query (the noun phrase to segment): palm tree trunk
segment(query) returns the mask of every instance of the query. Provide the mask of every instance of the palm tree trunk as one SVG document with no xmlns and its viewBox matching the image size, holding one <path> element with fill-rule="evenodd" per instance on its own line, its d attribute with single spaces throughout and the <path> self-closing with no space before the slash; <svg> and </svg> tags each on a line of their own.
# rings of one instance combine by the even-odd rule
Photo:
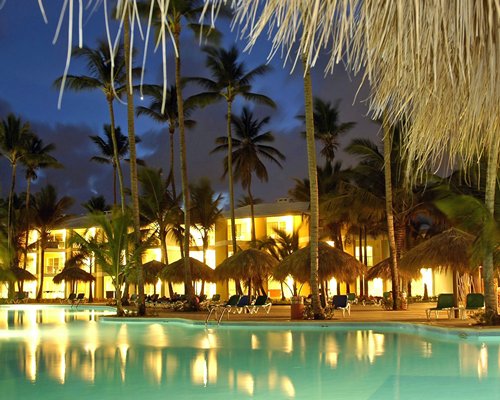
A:
<svg viewBox="0 0 500 400">
<path fill-rule="evenodd" d="M 314 319 L 324 319 L 324 314 L 320 304 L 319 291 L 318 256 L 318 248 L 319 208 L 319 197 L 317 177 L 317 166 L 313 114 L 312 83 L 310 73 L 310 69 L 307 63 L 307 58 L 303 57 L 304 75 L 304 88 L 305 104 L 306 134 L 308 165 L 308 173 L 310 184 L 310 253 L 311 265 L 310 284 L 312 295 L 312 304 Z"/>
<path fill-rule="evenodd" d="M 487 316 L 493 323 L 497 317 L 497 286 L 495 282 L 495 278 L 493 254 L 493 246 L 488 245 L 488 246 L 484 254 L 483 264 L 483 268 L 485 291 L 485 307 Z M 490 213 L 492 218 L 494 218 L 495 206 L 495 194 L 497 183 L 499 164 L 499 141 L 492 145 L 488 158 L 487 172 L 485 194 L 485 204 L 487 209 Z"/>
<path fill-rule="evenodd" d="M 127 9 L 124 21 L 124 43 L 125 65 L 127 76 L 127 114 L 128 130 L 130 169 L 130 180 L 131 188 L 132 208 L 135 242 L 135 246 L 139 246 L 141 241 L 140 224 L 139 195 L 138 187 L 137 166 L 135 132 L 134 109 L 132 81 L 131 73 L 132 55 L 132 50 L 130 44 L 130 25 L 128 16 L 130 3 L 126 2 L 125 5 Z M 137 262 L 138 305 L 138 315 L 141 316 L 145 315 L 145 304 L 144 287 L 143 268 L 140 258 Z"/>
<path fill-rule="evenodd" d="M 41 236 L 40 245 L 41 249 L 40 250 L 40 279 L 38 291 L 36 296 L 36 300 L 38 300 L 38 301 L 42 299 L 43 290 L 44 278 L 44 263 L 45 245 L 45 241 Z"/>
<path fill-rule="evenodd" d="M 13 162 L 12 165 L 11 186 L 10 187 L 8 203 L 7 218 L 7 231 L 8 241 L 7 246 L 10 251 L 11 246 L 12 234 L 12 217 L 13 199 L 16 180 L 16 162 Z"/>
<path fill-rule="evenodd" d="M 190 241 L 190 217 L 191 211 L 187 163 L 184 116 L 184 106 L 182 94 L 181 69 L 180 40 L 179 36 L 180 32 L 180 21 L 176 21 L 176 26 L 174 30 L 174 39 L 177 50 L 177 56 L 175 59 L 175 75 L 177 90 L 178 116 L 179 124 L 180 159 L 181 165 L 181 180 L 184 208 L 184 223 L 185 227 L 183 249 L 184 247 L 184 267 L 185 273 L 184 278 L 185 292 L 188 302 L 193 309 L 197 308 L 192 280 L 191 266 L 189 261 Z"/>
<path fill-rule="evenodd" d="M 251 183 L 250 185 L 249 183 L 247 192 L 249 197 L 250 202 L 251 220 L 251 237 L 252 245 L 256 245 L 256 233 L 255 224 L 254 205 L 253 196 L 251 192 Z"/>
<path fill-rule="evenodd" d="M 113 163 L 113 206 L 116 206 L 117 202 L 117 175 L 116 164 L 116 160 L 114 160 Z"/>
<path fill-rule="evenodd" d="M 170 152 L 170 167 L 169 178 L 171 185 L 172 189 L 172 193 L 174 200 L 177 196 L 176 195 L 176 191 L 174 171 L 174 131 L 170 130 L 169 130 Z"/>
<path fill-rule="evenodd" d="M 117 172 L 118 178 L 120 191 L 121 205 L 122 213 L 125 209 L 125 196 L 123 179 L 123 175 L 121 167 L 119 160 L 118 147 L 115 131 L 115 118 L 114 113 L 113 100 L 108 100 L 108 106 L 110 114 L 111 124 L 111 135 L 113 147 L 114 161 L 114 169 L 115 167 Z M 116 205 L 116 186 L 114 192 L 114 205 Z"/>
<path fill-rule="evenodd" d="M 25 202 L 26 218 L 26 222 L 25 243 L 24 252 L 23 265 L 23 269 L 25 269 L 26 271 L 27 265 L 28 248 L 29 242 L 30 218 L 29 212 L 30 202 L 30 196 L 31 178 L 27 178 L 26 198 Z"/>
<path fill-rule="evenodd" d="M 160 229 L 160 238 L 161 250 L 162 256 L 161 254 L 162 262 L 166 265 L 168 265 L 168 251 L 167 247 L 165 229 Z M 168 283 L 169 297 L 172 298 L 174 293 L 172 285 L 170 281 Z"/>
<path fill-rule="evenodd" d="M 386 118 L 384 118 L 383 125 L 384 135 L 383 139 L 384 147 L 384 168 L 385 186 L 386 208 L 386 213 L 389 245 L 391 264 L 391 270 L 393 307 L 394 311 L 399 309 L 399 284 L 398 263 L 396 242 L 395 237 L 394 224 L 392 184 L 391 167 L 392 129 L 388 124 Z"/>
<path fill-rule="evenodd" d="M 227 104 L 227 137 L 228 141 L 227 146 L 228 146 L 227 161 L 228 178 L 229 188 L 230 212 L 231 227 L 231 231 L 233 254 L 234 254 L 238 251 L 236 233 L 235 217 L 234 194 L 234 183 L 233 179 L 232 158 L 232 134 L 231 127 L 232 105 L 232 101 L 228 99 Z"/>
<path fill-rule="evenodd" d="M 397 253 L 397 258 L 398 262 L 404 256 L 406 248 L 406 226 L 405 222 L 400 219 L 402 218 L 395 217 L 395 238 Z M 403 278 L 400 278 L 401 284 L 400 290 L 404 292 L 407 286 L 407 280 Z"/>
</svg>

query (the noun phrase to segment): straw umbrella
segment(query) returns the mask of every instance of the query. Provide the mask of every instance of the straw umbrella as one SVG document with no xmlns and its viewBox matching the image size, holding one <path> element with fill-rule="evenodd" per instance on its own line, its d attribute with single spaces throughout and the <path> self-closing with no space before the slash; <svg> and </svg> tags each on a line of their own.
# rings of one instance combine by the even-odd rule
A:
<svg viewBox="0 0 500 400">
<path fill-rule="evenodd" d="M 390 258 L 386 258 L 375 265 L 368 269 L 366 276 L 366 280 L 372 280 L 377 278 L 381 278 L 387 280 L 392 279 L 391 271 Z M 399 269 L 399 276 L 404 279 L 418 279 L 421 275 L 419 270 L 410 271 Z"/>
<path fill-rule="evenodd" d="M 319 242 L 318 250 L 319 268 L 319 277 L 321 281 L 326 281 L 332 278 L 335 278 L 340 281 L 350 281 L 360 275 L 365 271 L 365 266 L 354 257 L 324 242 Z M 273 276 L 282 282 L 289 275 L 301 283 L 309 281 L 310 271 L 309 267 L 310 263 L 310 250 L 309 245 L 296 251 L 284 259 L 275 270 Z"/>
<path fill-rule="evenodd" d="M 53 282 L 57 284 L 61 283 L 63 280 L 67 282 L 71 282 L 72 288 L 72 293 L 74 290 L 74 283 L 78 281 L 83 282 L 90 282 L 95 281 L 95 277 L 91 274 L 80 268 L 76 267 L 65 267 L 61 272 L 53 277 Z"/>
<path fill-rule="evenodd" d="M 199 280 L 204 281 L 215 282 L 214 271 L 211 267 L 204 263 L 194 258 L 189 257 L 189 261 L 192 274 L 192 278 L 195 282 Z M 184 283 L 184 258 L 182 258 L 170 264 L 164 269 L 160 275 L 161 278 L 170 281 L 174 283 Z"/>
<path fill-rule="evenodd" d="M 432 237 L 416 246 L 407 252 L 400 260 L 400 269 L 413 274 L 418 272 L 422 268 L 431 268 L 443 271 L 450 269 L 459 273 L 472 272 L 477 266 L 471 264 L 472 247 L 474 240 L 474 236 L 455 228 L 451 228 L 443 232 Z"/>
<path fill-rule="evenodd" d="M 272 274 L 273 270 L 278 263 L 278 261 L 268 253 L 254 248 L 250 248 L 241 251 L 229 257 L 220 264 L 215 270 L 216 276 L 219 280 L 226 281 L 230 279 L 239 279 L 246 280 L 248 284 L 248 292 L 250 296 L 252 281 L 256 289 L 264 290 L 261 284 Z"/>
<path fill-rule="evenodd" d="M 451 228 L 443 232 L 432 237 L 411 249 L 400 260 L 400 268 L 411 273 L 415 273 L 422 268 L 432 268 L 442 272 L 451 269 L 453 272 L 453 289 L 455 305 L 458 306 L 458 278 L 459 274 L 473 272 L 478 266 L 473 264 L 471 259 L 474 236 L 455 228 Z"/>
<path fill-rule="evenodd" d="M 0 268 L 0 281 L 6 282 L 29 281 L 35 281 L 37 280 L 36 276 L 31 273 L 27 270 L 19 267 L 12 267 L 4 269 Z"/>
</svg>

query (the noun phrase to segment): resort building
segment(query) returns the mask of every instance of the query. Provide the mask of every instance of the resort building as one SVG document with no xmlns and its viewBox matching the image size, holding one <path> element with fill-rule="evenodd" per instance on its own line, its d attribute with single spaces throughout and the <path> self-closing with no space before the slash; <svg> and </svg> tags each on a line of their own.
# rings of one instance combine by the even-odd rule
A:
<svg viewBox="0 0 500 400">
<path fill-rule="evenodd" d="M 92 257 L 87 259 L 83 268 L 96 277 L 95 282 L 89 283 L 78 282 L 72 287 L 64 282 L 57 284 L 53 282 L 53 277 L 63 269 L 66 261 L 72 257 L 76 248 L 69 245 L 69 240 L 74 233 L 89 236 L 98 234 L 97 229 L 91 225 L 87 216 L 79 216 L 72 219 L 62 226 L 50 232 L 50 239 L 44 253 L 44 259 L 42 264 L 40 248 L 29 252 L 27 259 L 27 270 L 37 277 L 37 281 L 24 281 L 22 290 L 28 293 L 30 298 L 35 298 L 41 277 L 40 270 L 44 265 L 43 299 L 66 298 L 72 292 L 89 294 L 92 285 L 92 294 L 94 298 L 103 299 L 112 295 L 114 291 L 111 278 L 101 270 Z M 254 208 L 255 230 L 257 239 L 261 240 L 276 235 L 276 229 L 283 231 L 290 235 L 297 231 L 299 247 L 305 247 L 309 241 L 309 204 L 305 202 L 295 202 L 285 198 L 272 203 L 256 204 Z M 209 236 L 209 245 L 205 255 L 207 264 L 213 269 L 233 253 L 230 234 L 231 228 L 229 213 L 224 213 L 215 225 Z M 390 281 L 377 278 L 365 283 L 363 276 L 351 282 L 338 282 L 334 279 L 327 283 L 330 294 L 343 293 L 352 293 L 382 296 L 383 292 L 391 290 Z M 444 274 L 428 269 L 422 269 L 422 278 L 411 283 L 412 295 L 424 295 L 424 284 L 429 296 L 452 291 L 452 273 Z M 235 209 L 237 243 L 242 249 L 247 248 L 251 240 L 251 214 L 250 205 Z M 385 237 L 368 237 L 366 239 L 366 263 L 369 268 L 389 256 L 388 245 Z M 204 293 L 209 297 L 216 293 L 220 294 L 223 299 L 236 292 L 234 281 L 204 284 Z M 291 297 L 291 281 L 284 285 L 271 279 L 264 286 L 271 298 Z M 190 257 L 203 261 L 202 241 L 200 233 L 194 226 L 191 230 L 193 241 L 190 251 Z M 167 237 L 168 263 L 181 259 L 181 245 L 171 237 Z M 147 284 L 145 290 L 147 294 L 157 293 L 162 296 L 169 296 L 167 283 L 158 280 L 156 284 Z M 359 257 L 359 243 L 354 236 L 344 242 L 344 252 Z M 161 261 L 161 251 L 159 244 L 147 250 L 143 256 L 143 263 L 153 260 Z M 334 242 L 326 236 L 325 230 L 320 227 L 320 237 L 330 245 L 335 246 Z M 184 289 L 182 284 L 173 284 L 173 291 L 182 294 Z M 2 285 L 0 289 L 0 297 L 7 297 L 7 285 Z M 37 231 L 30 231 L 30 243 L 37 241 Z M 306 296 L 310 293 L 307 283 L 302 289 L 300 295 Z M 202 282 L 195 282 L 195 292 L 199 292 Z M 132 284 L 131 293 L 135 290 Z"/>
</svg>

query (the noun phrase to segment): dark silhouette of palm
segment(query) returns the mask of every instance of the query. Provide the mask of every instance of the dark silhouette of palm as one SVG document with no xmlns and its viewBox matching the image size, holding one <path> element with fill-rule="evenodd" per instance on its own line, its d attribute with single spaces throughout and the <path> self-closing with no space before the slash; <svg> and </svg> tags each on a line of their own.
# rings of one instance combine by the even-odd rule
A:
<svg viewBox="0 0 500 400">
<path fill-rule="evenodd" d="M 169 134 L 170 169 L 168 179 L 172 189 L 172 195 L 176 198 L 176 191 L 174 175 L 174 135 L 179 123 L 178 113 L 177 92 L 176 86 L 172 85 L 167 89 L 164 107 L 163 104 L 164 95 L 163 90 L 163 86 L 159 85 L 144 85 L 143 90 L 144 94 L 152 99 L 148 107 L 142 106 L 136 107 L 136 114 L 139 116 L 143 115 L 148 117 L 158 123 L 167 125 Z M 184 116 L 188 118 L 195 107 L 189 103 L 188 99 L 184 101 Z M 185 126 L 189 128 L 193 127 L 197 123 L 191 119 L 184 119 Z"/>
<path fill-rule="evenodd" d="M 111 131 L 115 131 L 114 99 L 123 95 L 126 91 L 126 83 L 127 77 L 123 46 L 118 46 L 112 58 L 108 42 L 100 39 L 96 50 L 88 47 L 76 48 L 73 51 L 73 57 L 83 59 L 86 63 L 88 75 L 67 75 L 66 80 L 66 87 L 77 92 L 99 90 L 104 94 L 109 110 Z M 120 190 L 122 205 L 125 205 L 125 198 L 123 182 L 123 177 L 119 161 L 119 151 L 118 144 L 114 142 L 115 135 L 110 135 L 113 142 L 113 154 L 115 158 L 118 178 L 120 186 Z M 140 68 L 132 68 L 132 76 L 138 76 L 141 70 Z M 59 77 L 54 83 L 56 86 L 60 86 L 63 78 Z"/>
<path fill-rule="evenodd" d="M 28 122 L 23 123 L 20 117 L 17 117 L 13 114 L 9 114 L 0 124 L 0 154 L 8 160 L 11 166 L 11 181 L 8 200 L 7 215 L 7 234 L 8 246 L 10 246 L 11 236 L 12 203 L 15 189 L 17 164 L 25 158 L 27 151 L 27 147 L 30 139 L 33 134 L 30 126 Z"/>
<path fill-rule="evenodd" d="M 28 242 L 30 225 L 30 190 L 32 181 L 38 178 L 37 171 L 42 168 L 64 168 L 50 153 L 55 150 L 55 145 L 51 143 L 46 145 L 43 143 L 42 139 L 38 138 L 35 134 L 31 134 L 26 144 L 26 154 L 21 160 L 21 161 L 25 168 L 25 177 L 27 182 L 25 204 L 26 215 L 25 250 L 23 262 L 24 269 L 26 269 L 27 261 Z"/>
<path fill-rule="evenodd" d="M 237 251 L 235 218 L 234 213 L 234 201 L 232 149 L 232 131 L 231 127 L 232 115 L 232 105 L 235 99 L 240 96 L 247 100 L 275 107 L 275 103 L 268 97 L 262 94 L 252 92 L 252 82 L 258 77 L 266 73 L 271 69 L 266 65 L 260 65 L 248 72 L 244 63 L 239 60 L 240 56 L 237 48 L 234 46 L 228 50 L 207 46 L 202 49 L 207 54 L 206 65 L 210 71 L 213 79 L 201 77 L 189 78 L 189 80 L 197 83 L 207 90 L 205 92 L 192 96 L 193 101 L 198 102 L 198 104 L 205 105 L 221 100 L 225 100 L 227 104 L 227 157 L 230 205 L 232 239 L 233 251 Z"/>
<path fill-rule="evenodd" d="M 129 153 L 129 142 L 128 137 L 121 132 L 121 128 L 117 127 L 114 129 L 116 146 L 117 146 L 118 161 L 116 161 L 112 135 L 113 130 L 111 125 L 105 124 L 103 128 L 104 130 L 104 137 L 95 135 L 93 136 L 89 136 L 92 141 L 96 144 L 101 154 L 100 156 L 95 156 L 91 157 L 91 160 L 104 164 L 111 164 L 113 168 L 113 204 L 116 205 L 117 199 L 117 189 L 116 185 L 117 177 L 117 172 L 120 167 L 120 161 L 124 159 Z M 140 143 L 140 138 L 136 137 L 136 142 Z"/>
<path fill-rule="evenodd" d="M 34 225 L 39 234 L 40 264 L 40 280 L 36 298 L 39 300 L 42 298 L 44 277 L 44 255 L 49 239 L 49 235 L 51 230 L 61 226 L 64 222 L 68 220 L 71 216 L 66 213 L 73 203 L 73 199 L 65 195 L 59 199 L 55 188 L 51 185 L 47 185 L 34 195 L 33 200 L 33 219 Z"/>
<path fill-rule="evenodd" d="M 235 132 L 235 136 L 232 140 L 232 153 L 234 176 L 235 180 L 241 182 L 243 188 L 247 190 L 248 197 L 252 200 L 250 202 L 252 218 L 252 241 L 256 240 L 254 227 L 253 196 L 251 190 L 252 178 L 254 174 L 261 182 L 268 182 L 268 172 L 263 160 L 269 161 L 282 168 L 281 161 L 285 160 L 285 156 L 279 150 L 267 144 L 274 142 L 274 136 L 270 131 L 262 132 L 264 126 L 269 123 L 270 118 L 266 117 L 260 120 L 253 117 L 253 113 L 246 107 L 244 107 L 240 116 L 232 116 L 232 123 Z M 228 137 L 223 136 L 216 139 L 217 145 L 212 152 L 224 151 L 229 152 Z M 228 156 L 224 158 L 224 175 L 228 173 L 229 168 L 228 161 Z"/>
<path fill-rule="evenodd" d="M 315 138 L 323 143 L 320 153 L 329 163 L 333 162 L 336 153 L 339 147 L 339 137 L 349 132 L 356 124 L 355 122 L 340 123 L 339 118 L 339 111 L 338 109 L 340 101 L 338 101 L 334 104 L 323 100 L 315 96 L 313 105 L 314 107 L 314 120 Z M 299 115 L 298 118 L 305 121 L 305 115 Z"/>
</svg>

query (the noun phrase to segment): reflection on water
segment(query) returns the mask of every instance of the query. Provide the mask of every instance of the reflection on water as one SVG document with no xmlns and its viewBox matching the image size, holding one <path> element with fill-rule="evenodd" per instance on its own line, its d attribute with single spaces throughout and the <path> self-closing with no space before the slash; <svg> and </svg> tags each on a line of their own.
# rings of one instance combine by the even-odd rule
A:
<svg viewBox="0 0 500 400">
<path fill-rule="evenodd" d="M 3 398 L 58 398 L 87 399 L 91 394 L 100 398 L 136 398 L 139 392 L 150 399 L 176 396 L 180 398 L 231 398 L 235 396 L 246 398 L 330 398 L 334 392 L 335 397 L 401 399 L 437 398 L 431 391 L 436 379 L 444 378 L 453 384 L 448 390 L 456 400 L 470 392 L 470 387 L 486 398 L 496 398 L 499 388 L 499 344 L 438 340 L 411 335 L 368 330 L 361 331 L 321 330 L 268 330 L 252 327 L 241 328 L 208 328 L 179 325 L 98 323 L 96 319 L 99 312 L 92 310 L 76 312 L 60 308 L 37 310 L 26 307 L 16 309 L 0 308 L 0 350 L 3 359 L 0 377 Z"/>
</svg>

